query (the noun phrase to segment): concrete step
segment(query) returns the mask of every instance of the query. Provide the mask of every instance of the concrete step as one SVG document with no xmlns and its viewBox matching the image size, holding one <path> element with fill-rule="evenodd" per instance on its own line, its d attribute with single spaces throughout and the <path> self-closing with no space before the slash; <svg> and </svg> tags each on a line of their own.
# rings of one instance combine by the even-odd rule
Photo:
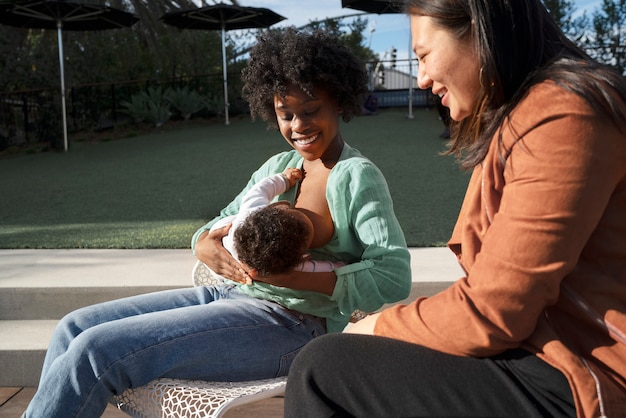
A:
<svg viewBox="0 0 626 418">
<path fill-rule="evenodd" d="M 191 286 L 191 271 L 196 259 L 189 250 L 6 250 L 0 253 L 0 320 L 19 320 L 58 319 L 72 310 L 99 302 L 160 290 Z"/>
<path fill-rule="evenodd" d="M 0 320 L 27 320 L 50 319 L 59 319 L 66 314 L 81 307 L 115 299 L 162 290 L 183 287 L 181 286 L 130 286 L 126 287 L 106 287 L 26 288 L 0 289 Z"/>
<path fill-rule="evenodd" d="M 58 320 L 12 320 L 6 321 L 0 320 L 0 357 L 0 387 L 37 386 L 46 351 L 55 326 Z"/>
<path fill-rule="evenodd" d="M 9 320 L 0 320 L 0 370 L 0 387 L 37 386 L 47 348 L 58 319 L 11 319 Z M 421 296 L 429 296 L 442 290 L 450 284 L 447 282 L 430 282 L 426 283 L 413 283 L 410 296 L 403 302 L 407 303 Z M 116 294 L 108 291 L 98 295 L 92 295 L 89 300 L 105 299 L 107 295 Z M 60 293 L 59 301 L 70 300 L 70 296 Z M 63 304 L 59 304 L 59 308 L 63 308 Z"/>
<path fill-rule="evenodd" d="M 115 299 L 154 291 L 191 286 L 191 272 L 195 259 L 190 250 L 0 250 L 0 387 L 13 386 L 36 386 L 50 338 L 59 319 L 71 311 L 84 306 Z"/>
<path fill-rule="evenodd" d="M 0 250 L 0 320 L 22 320 L 59 319 L 67 313 L 80 307 L 114 299 L 161 290 L 191 286 L 191 270 L 196 260 L 190 250 Z M 463 274 L 449 251 L 444 248 L 411 248 L 413 279 L 414 283 L 418 283 L 421 294 L 430 295 L 429 287 L 456 280 Z"/>
<path fill-rule="evenodd" d="M 46 350 L 56 323 L 65 314 L 77 308 L 99 302 L 142 293 L 192 285 L 191 272 L 195 259 L 190 250 L 0 250 L 0 387 L 37 386 Z M 413 284 L 411 295 L 404 302 L 410 301 L 421 295 L 429 296 L 441 290 L 463 274 L 448 250 L 441 248 L 411 249 L 412 258 Z"/>
</svg>

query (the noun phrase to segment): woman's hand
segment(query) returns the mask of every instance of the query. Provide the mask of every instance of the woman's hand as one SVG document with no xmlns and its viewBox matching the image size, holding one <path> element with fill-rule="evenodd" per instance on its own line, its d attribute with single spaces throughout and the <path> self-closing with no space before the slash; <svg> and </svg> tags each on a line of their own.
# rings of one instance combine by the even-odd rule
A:
<svg viewBox="0 0 626 418">
<path fill-rule="evenodd" d="M 349 333 L 361 334 L 374 335 L 374 328 L 379 315 L 379 313 L 375 313 L 367 316 L 364 318 L 346 328 L 344 332 Z"/>
<path fill-rule="evenodd" d="M 197 258 L 209 267 L 214 272 L 224 277 L 234 281 L 246 284 L 251 284 L 251 279 L 237 260 L 223 247 L 222 238 L 228 234 L 232 224 L 228 225 L 200 235 L 196 243 L 195 249 Z"/>
</svg>

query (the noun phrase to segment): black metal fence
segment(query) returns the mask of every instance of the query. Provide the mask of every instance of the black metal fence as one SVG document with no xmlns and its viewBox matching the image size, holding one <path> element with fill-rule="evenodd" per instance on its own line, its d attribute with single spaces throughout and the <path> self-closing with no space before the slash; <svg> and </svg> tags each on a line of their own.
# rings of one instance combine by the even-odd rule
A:
<svg viewBox="0 0 626 418">
<path fill-rule="evenodd" d="M 98 131 L 130 123 L 130 118 L 121 104 L 125 101 L 130 101 L 132 96 L 152 86 L 160 86 L 164 89 L 171 87 L 185 87 L 206 97 L 223 97 L 223 83 L 221 74 L 211 74 L 202 76 L 161 80 L 147 80 L 76 86 L 66 90 L 66 106 L 68 129 L 68 134 L 86 130 Z M 0 151 L 10 146 L 47 142 L 54 148 L 62 148 L 63 144 L 61 99 L 59 90 L 48 89 L 0 93 Z M 416 88 L 416 63 L 406 61 L 368 63 L 367 68 L 370 75 L 370 86 L 380 108 L 411 106 L 418 108 L 434 106 L 435 102 L 431 93 Z M 241 81 L 238 74 L 229 74 L 229 93 L 230 111 L 234 114 L 248 111 L 240 97 Z M 212 116 L 211 109 L 207 110 L 205 116 Z"/>
<path fill-rule="evenodd" d="M 152 86 L 161 86 L 164 90 L 170 87 L 185 87 L 207 97 L 222 93 L 223 86 L 220 74 L 194 77 L 163 80 L 147 80 L 87 85 L 72 87 L 66 91 L 66 109 L 68 130 L 69 134 L 85 130 L 97 131 L 129 123 L 130 119 L 122 103 L 131 100 L 132 96 Z M 36 90 L 0 93 L 0 150 L 13 145 L 21 145 L 39 142 L 49 142 L 53 148 L 62 148 L 63 133 L 62 128 L 62 110 L 59 90 L 43 89 Z M 229 89 L 240 89 L 235 78 Z"/>
</svg>

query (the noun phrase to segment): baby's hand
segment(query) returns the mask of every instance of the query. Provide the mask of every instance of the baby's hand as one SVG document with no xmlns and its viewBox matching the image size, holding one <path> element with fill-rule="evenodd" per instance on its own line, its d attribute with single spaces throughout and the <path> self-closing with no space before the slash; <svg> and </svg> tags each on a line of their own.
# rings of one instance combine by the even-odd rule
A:
<svg viewBox="0 0 626 418">
<path fill-rule="evenodd" d="M 297 180 L 301 180 L 303 176 L 301 170 L 296 168 L 286 168 L 282 174 L 289 183 L 291 187 L 295 186 L 297 182 Z"/>
</svg>

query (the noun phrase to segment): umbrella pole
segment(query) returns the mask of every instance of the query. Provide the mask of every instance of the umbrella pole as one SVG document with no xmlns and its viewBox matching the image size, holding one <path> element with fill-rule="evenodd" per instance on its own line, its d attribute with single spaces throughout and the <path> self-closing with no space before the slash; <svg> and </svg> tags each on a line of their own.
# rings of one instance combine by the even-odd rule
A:
<svg viewBox="0 0 626 418">
<path fill-rule="evenodd" d="M 229 126 L 229 106 L 227 86 L 227 66 L 225 42 L 225 28 L 222 24 L 222 46 L 223 68 L 223 77 L 224 89 L 225 111 L 225 124 Z"/>
<path fill-rule="evenodd" d="M 59 59 L 60 67 L 61 91 L 62 112 L 63 126 L 64 151 L 68 151 L 67 125 L 65 94 L 64 69 L 62 31 L 62 23 L 60 20 L 57 22 L 58 40 Z"/>
<path fill-rule="evenodd" d="M 412 60 L 412 42 L 411 35 L 409 35 L 409 56 L 408 54 L 409 60 L 409 113 L 406 118 L 412 119 L 414 118 L 413 113 L 413 83 Z"/>
</svg>

